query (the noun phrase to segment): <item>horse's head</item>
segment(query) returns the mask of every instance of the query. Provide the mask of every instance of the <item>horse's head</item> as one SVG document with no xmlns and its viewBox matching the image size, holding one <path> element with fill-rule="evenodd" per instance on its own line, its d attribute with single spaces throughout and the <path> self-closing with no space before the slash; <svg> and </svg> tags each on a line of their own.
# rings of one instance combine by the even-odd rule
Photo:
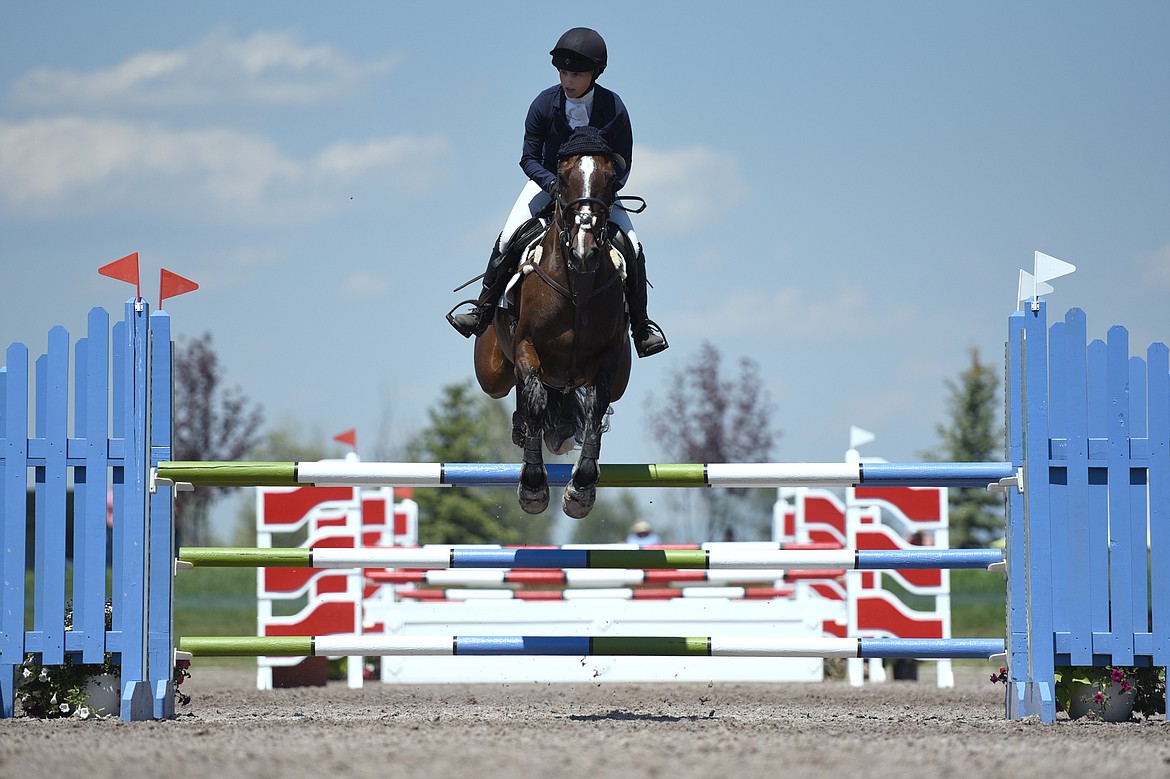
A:
<svg viewBox="0 0 1170 779">
<path fill-rule="evenodd" d="M 603 247 L 607 244 L 610 213 L 616 193 L 615 188 L 620 168 L 626 165 L 620 156 L 612 152 L 596 128 L 584 127 L 578 129 L 562 147 L 558 169 L 557 229 L 569 269 L 578 273 L 590 273 L 596 270 L 604 253 Z"/>
</svg>

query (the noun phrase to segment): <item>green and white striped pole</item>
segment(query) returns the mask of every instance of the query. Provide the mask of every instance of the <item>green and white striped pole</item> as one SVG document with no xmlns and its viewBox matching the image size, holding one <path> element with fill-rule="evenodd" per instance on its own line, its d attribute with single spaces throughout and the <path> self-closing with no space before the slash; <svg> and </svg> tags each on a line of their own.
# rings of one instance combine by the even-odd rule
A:
<svg viewBox="0 0 1170 779">
<path fill-rule="evenodd" d="M 1011 464 L 1002 462 L 979 463 L 902 463 L 600 464 L 600 487 L 695 487 L 766 488 L 790 486 L 920 486 L 983 487 L 1014 475 Z M 159 463 L 155 478 L 201 486 L 359 486 L 438 487 L 446 486 L 513 487 L 518 484 L 521 464 L 426 463 L 388 463 L 349 461 L 281 462 L 219 462 L 173 461 Z M 571 478 L 572 464 L 546 464 L 549 485 L 565 486 Z"/>
</svg>

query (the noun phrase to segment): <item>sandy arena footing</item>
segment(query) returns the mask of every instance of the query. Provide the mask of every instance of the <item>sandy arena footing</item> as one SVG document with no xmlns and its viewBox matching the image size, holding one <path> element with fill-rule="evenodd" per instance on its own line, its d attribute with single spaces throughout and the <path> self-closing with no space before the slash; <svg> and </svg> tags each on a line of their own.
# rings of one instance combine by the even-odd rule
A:
<svg viewBox="0 0 1170 779">
<path fill-rule="evenodd" d="M 337 681 L 324 687 L 258 691 L 253 671 L 199 668 L 183 687 L 194 699 L 172 722 L 0 720 L 0 777 L 229 777 L 285 779 L 304 776 L 373 777 L 541 777 L 605 779 L 609 777 L 843 777 L 1064 777 L 1084 775 L 1170 776 L 1170 725 L 1162 719 L 1118 724 L 1082 720 L 1044 725 L 1035 718 L 1015 722 L 1003 719 L 1003 687 L 987 682 L 989 672 L 957 668 L 955 689 L 936 689 L 928 672 L 920 682 L 889 682 L 854 689 L 841 680 L 815 684 L 633 684 L 386 686 L 376 682 L 354 691 Z"/>
</svg>

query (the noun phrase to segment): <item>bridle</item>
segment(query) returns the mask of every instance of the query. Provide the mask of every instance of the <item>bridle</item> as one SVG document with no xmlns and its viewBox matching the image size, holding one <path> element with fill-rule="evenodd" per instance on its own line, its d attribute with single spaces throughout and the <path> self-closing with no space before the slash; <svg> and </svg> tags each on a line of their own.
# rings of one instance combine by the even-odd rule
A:
<svg viewBox="0 0 1170 779">
<path fill-rule="evenodd" d="M 570 251 L 573 230 L 582 230 L 593 233 L 596 246 L 601 247 L 608 243 L 611 206 L 601 199 L 590 197 L 580 197 L 566 202 L 562 201 L 558 194 L 557 207 L 560 227 L 558 232 L 563 251 Z M 583 206 L 590 206 L 590 211 L 582 211 Z"/>
<path fill-rule="evenodd" d="M 610 244 L 610 220 L 613 207 L 635 214 L 640 213 L 646 208 L 645 200 L 637 196 L 616 196 L 611 203 L 592 197 L 580 197 L 564 202 L 559 192 L 550 207 L 555 206 L 554 224 L 561 254 L 572 286 L 571 278 L 575 274 L 592 273 L 597 271 L 580 271 L 572 268 L 572 233 L 569 225 L 594 233 L 595 242 L 599 252 Z M 592 289 L 586 300 L 579 300 L 576 294 L 548 274 L 537 264 L 534 269 L 538 276 L 556 291 L 571 301 L 579 309 L 593 297 L 606 289 L 619 279 L 620 274 L 613 273 L 602 286 Z M 596 208 L 598 213 L 589 212 L 584 215 L 580 209 L 586 205 Z M 626 206 L 621 201 L 632 201 L 640 204 L 635 207 Z"/>
</svg>

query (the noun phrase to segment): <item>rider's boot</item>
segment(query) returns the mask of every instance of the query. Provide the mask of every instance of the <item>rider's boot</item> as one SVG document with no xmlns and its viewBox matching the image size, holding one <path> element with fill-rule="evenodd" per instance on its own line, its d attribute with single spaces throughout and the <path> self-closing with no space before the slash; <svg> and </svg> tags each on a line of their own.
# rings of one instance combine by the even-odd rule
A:
<svg viewBox="0 0 1170 779">
<path fill-rule="evenodd" d="M 466 338 L 482 335 L 492 323 L 499 299 L 508 280 L 514 271 L 511 252 L 500 253 L 498 240 L 494 245 L 483 279 L 481 292 L 476 300 L 464 302 L 472 305 L 471 310 L 458 314 L 448 313 L 447 319 L 456 330 Z"/>
<path fill-rule="evenodd" d="M 640 358 L 654 355 L 668 348 L 668 343 L 662 329 L 647 316 L 647 284 L 644 254 L 639 247 L 636 257 L 627 270 L 625 286 L 630 319 L 630 326 L 636 352 Z"/>
<path fill-rule="evenodd" d="M 492 323 L 500 299 L 508 283 L 518 268 L 522 254 L 545 230 L 546 224 L 539 215 L 521 224 L 510 237 L 505 251 L 501 252 L 499 247 L 503 239 L 503 232 L 495 243 L 483 279 L 483 285 L 479 298 L 457 304 L 455 308 L 465 304 L 471 304 L 472 309 L 457 315 L 453 314 L 454 309 L 447 314 L 447 319 L 458 332 L 467 338 L 482 335 Z"/>
</svg>

